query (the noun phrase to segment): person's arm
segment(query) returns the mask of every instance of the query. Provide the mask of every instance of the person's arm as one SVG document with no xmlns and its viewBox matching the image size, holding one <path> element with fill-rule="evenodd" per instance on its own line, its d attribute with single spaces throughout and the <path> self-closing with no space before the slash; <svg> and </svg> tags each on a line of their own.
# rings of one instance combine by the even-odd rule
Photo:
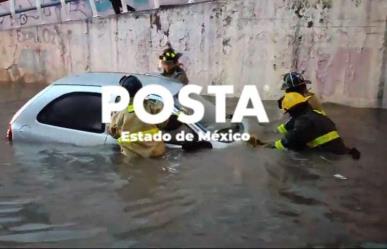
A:
<svg viewBox="0 0 387 249">
<path fill-rule="evenodd" d="M 294 119 L 292 118 L 285 123 L 281 124 L 277 127 L 277 131 L 281 134 L 283 135 L 287 134 L 288 131 L 293 129 L 294 127 Z"/>
<path fill-rule="evenodd" d="M 176 78 L 178 80 L 185 85 L 189 83 L 189 81 L 185 71 L 181 69 L 181 72 L 179 72 Z"/>
<path fill-rule="evenodd" d="M 312 123 L 306 118 L 302 118 L 302 117 L 294 120 L 294 125 L 293 129 L 290 129 L 282 139 L 276 141 L 274 145 L 276 149 L 283 150 L 287 149 L 296 150 L 303 150 L 305 147 L 307 142 L 309 142 L 310 138 L 310 132 L 312 125 Z"/>
<path fill-rule="evenodd" d="M 111 123 L 108 126 L 108 132 L 113 138 L 118 139 L 121 135 L 121 131 L 120 127 L 122 126 L 123 121 L 123 117 L 120 112 L 116 112 L 112 117 Z"/>
</svg>

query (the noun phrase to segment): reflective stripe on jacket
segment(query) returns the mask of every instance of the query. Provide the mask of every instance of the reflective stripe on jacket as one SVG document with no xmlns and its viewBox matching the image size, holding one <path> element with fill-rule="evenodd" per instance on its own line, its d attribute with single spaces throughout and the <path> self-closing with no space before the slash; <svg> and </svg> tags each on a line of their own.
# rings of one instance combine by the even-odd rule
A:
<svg viewBox="0 0 387 249">
<path fill-rule="evenodd" d="M 307 146 L 312 149 L 330 142 L 336 139 L 340 138 L 340 136 L 337 131 L 331 131 L 326 134 L 316 138 L 316 139 L 307 143 Z M 280 150 L 284 150 L 286 149 L 284 145 L 282 144 L 282 140 L 280 139 L 281 140 L 277 140 L 274 145 L 276 149 Z"/>
<path fill-rule="evenodd" d="M 308 105 L 303 112 L 289 120 L 286 125 L 282 126 L 286 132 L 283 138 L 275 142 L 274 146 L 279 150 L 288 149 L 299 151 L 300 150 L 317 148 L 326 151 L 332 152 L 338 154 L 344 154 L 348 151 L 345 146 L 337 131 L 334 123 L 325 115 L 318 111 L 313 111 Z"/>
<path fill-rule="evenodd" d="M 128 155 L 132 153 L 139 155 L 143 157 L 157 157 L 162 156 L 165 152 L 165 145 L 163 141 L 137 141 L 133 142 L 129 141 L 122 141 L 120 138 L 122 132 L 128 132 L 132 134 L 146 133 L 150 132 L 151 133 L 158 131 L 158 127 L 152 124 L 147 124 L 143 122 L 138 118 L 134 112 L 133 106 L 130 105 L 125 109 L 113 115 L 111 123 L 108 129 L 109 134 L 116 138 L 120 143 L 121 149 L 124 154 Z M 151 102 L 145 100 L 144 106 L 147 111 L 151 113 L 155 113 L 152 111 L 154 108 Z"/>
<path fill-rule="evenodd" d="M 287 120 L 289 121 L 283 124 L 281 124 L 277 127 L 277 131 L 281 134 L 285 135 L 289 129 L 292 129 L 294 125 L 293 119 L 289 119 L 291 120 Z M 326 113 L 322 111 L 318 110 L 312 110 L 315 112 L 321 115 L 326 116 Z"/>
<path fill-rule="evenodd" d="M 331 131 L 319 137 L 318 137 L 312 141 L 307 143 L 307 146 L 310 148 L 315 148 L 319 146 L 330 142 L 336 139 L 340 138 L 340 136 L 337 131 Z"/>
</svg>

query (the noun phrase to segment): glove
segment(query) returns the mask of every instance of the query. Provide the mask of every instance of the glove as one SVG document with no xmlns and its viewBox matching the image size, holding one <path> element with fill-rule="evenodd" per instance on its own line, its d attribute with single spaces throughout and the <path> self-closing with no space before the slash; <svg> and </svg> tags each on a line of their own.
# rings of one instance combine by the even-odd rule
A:
<svg viewBox="0 0 387 249">
<path fill-rule="evenodd" d="M 353 149 L 349 149 L 348 154 L 350 154 L 353 159 L 355 160 L 359 160 L 361 156 L 360 150 L 359 152 L 356 148 L 351 148 Z"/>
<path fill-rule="evenodd" d="M 251 135 L 249 140 L 246 142 L 250 145 L 254 147 L 265 145 L 265 143 L 260 140 L 253 135 Z"/>
</svg>

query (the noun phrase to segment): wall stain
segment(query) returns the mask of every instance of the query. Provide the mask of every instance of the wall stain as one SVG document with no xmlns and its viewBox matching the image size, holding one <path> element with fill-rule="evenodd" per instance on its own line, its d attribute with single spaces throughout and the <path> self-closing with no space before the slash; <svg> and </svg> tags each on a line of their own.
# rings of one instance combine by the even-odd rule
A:
<svg viewBox="0 0 387 249">
<path fill-rule="evenodd" d="M 319 5 L 324 11 L 324 9 L 328 9 L 332 8 L 332 0 L 320 0 L 316 1 L 306 0 L 293 0 L 289 2 L 291 3 L 291 4 L 290 8 L 295 11 L 294 12 L 297 16 L 299 18 L 303 18 L 307 9 L 313 8 L 317 9 Z"/>
<path fill-rule="evenodd" d="M 226 54 L 224 55 L 228 54 L 228 49 L 232 47 L 231 44 L 231 38 L 225 38 L 224 40 L 223 38 L 222 45 L 223 43 L 223 47 L 222 51 L 223 49 L 223 54 Z"/>
<path fill-rule="evenodd" d="M 332 8 L 333 0 L 321 0 L 318 2 L 322 5 L 322 9 L 328 9 Z"/>
<path fill-rule="evenodd" d="M 227 46 L 231 46 L 230 43 L 231 39 L 229 37 L 228 39 L 224 39 L 223 42 L 222 41 L 224 47 Z"/>
<path fill-rule="evenodd" d="M 358 7 L 361 5 L 361 0 L 352 0 L 353 3 L 354 1 L 355 6 Z"/>
<path fill-rule="evenodd" d="M 381 73 L 378 88 L 378 92 L 377 97 L 378 107 L 387 107 L 387 93 L 385 92 L 386 88 L 387 62 L 387 20 L 386 18 L 385 25 L 385 29 L 383 51 L 384 49 L 383 57 L 383 61 L 381 67 Z"/>
<path fill-rule="evenodd" d="M 224 26 L 229 26 L 232 20 L 232 17 L 231 16 L 227 16 L 224 20 L 225 23 Z"/>
<path fill-rule="evenodd" d="M 161 24 L 160 17 L 158 12 L 154 12 L 156 13 L 150 15 L 150 25 L 152 29 L 155 24 L 157 31 L 160 31 L 162 27 Z"/>
</svg>

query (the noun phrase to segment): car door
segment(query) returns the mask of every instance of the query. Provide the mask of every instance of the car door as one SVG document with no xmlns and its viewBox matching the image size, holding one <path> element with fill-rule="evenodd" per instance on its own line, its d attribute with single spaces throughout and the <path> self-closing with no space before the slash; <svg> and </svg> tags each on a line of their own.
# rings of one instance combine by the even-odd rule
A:
<svg viewBox="0 0 387 249">
<path fill-rule="evenodd" d="M 31 122 L 24 126 L 22 133 L 33 140 L 52 142 L 67 143 L 86 146 L 95 145 L 100 145 L 104 144 L 107 136 L 105 124 L 101 122 L 101 87 L 69 85 L 53 85 L 36 101 L 30 110 L 25 116 L 33 118 L 35 122 Z"/>
</svg>

